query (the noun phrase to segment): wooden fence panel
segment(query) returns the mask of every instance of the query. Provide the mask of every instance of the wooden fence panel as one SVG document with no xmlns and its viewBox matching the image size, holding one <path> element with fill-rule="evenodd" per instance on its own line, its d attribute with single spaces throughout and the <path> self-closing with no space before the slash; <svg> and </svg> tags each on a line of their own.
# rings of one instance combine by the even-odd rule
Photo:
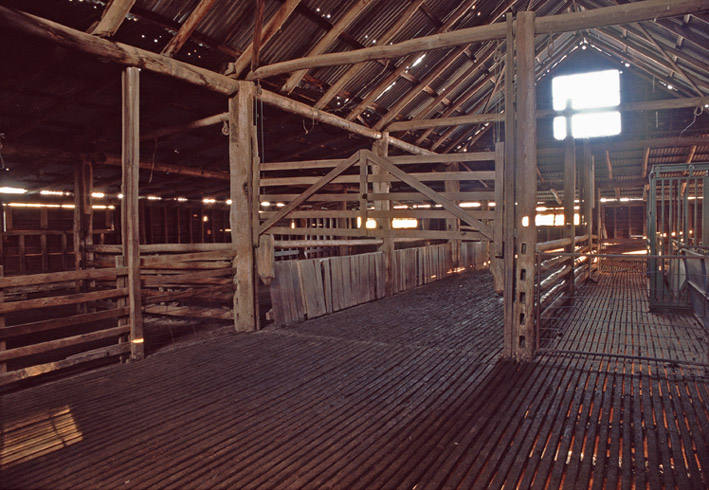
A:
<svg viewBox="0 0 709 490">
<path fill-rule="evenodd" d="M 127 321 L 128 309 L 125 305 L 128 290 L 122 284 L 128 271 L 123 267 L 25 275 L 0 278 L 0 291 L 4 300 L 0 304 L 0 345 L 3 349 L 0 353 L 0 387 L 31 377 L 103 358 L 113 358 L 127 353 L 131 347 L 124 340 L 130 329 Z M 82 286 L 91 283 L 90 291 L 82 291 Z"/>
<path fill-rule="evenodd" d="M 385 287 L 384 257 L 381 251 L 356 255 L 285 261 L 276 261 L 275 266 L 275 276 L 270 289 L 274 322 L 278 325 L 290 324 L 312 318 L 384 297 Z M 392 266 L 394 291 L 398 293 L 441 279 L 455 272 L 452 266 L 450 244 L 441 244 L 396 250 Z M 487 262 L 487 242 L 464 243 L 461 248 L 461 270 L 481 269 Z"/>
</svg>

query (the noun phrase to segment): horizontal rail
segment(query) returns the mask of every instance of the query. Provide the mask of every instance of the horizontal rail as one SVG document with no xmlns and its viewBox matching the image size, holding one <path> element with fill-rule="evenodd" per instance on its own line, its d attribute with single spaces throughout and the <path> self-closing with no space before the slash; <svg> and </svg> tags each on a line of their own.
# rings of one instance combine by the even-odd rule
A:
<svg viewBox="0 0 709 490">
<path fill-rule="evenodd" d="M 79 293 L 68 295 L 48 297 L 25 300 L 10 302 L 0 303 L 0 314 L 4 314 L 21 311 L 26 311 L 32 309 L 53 307 L 84 303 L 99 300 L 128 296 L 128 288 L 118 288 L 107 290 Z"/>
<path fill-rule="evenodd" d="M 63 338 L 34 344 L 26 346 L 0 351 L 0 362 L 41 354 L 76 345 L 88 343 L 120 336 L 129 332 L 129 326 L 127 325 Z"/>
<path fill-rule="evenodd" d="M 16 287 L 43 284 L 81 280 L 114 280 L 119 276 L 123 276 L 127 274 L 127 268 L 123 267 L 111 268 L 89 269 L 77 271 L 56 272 L 4 277 L 0 279 L 0 289 L 12 287 Z"/>
</svg>

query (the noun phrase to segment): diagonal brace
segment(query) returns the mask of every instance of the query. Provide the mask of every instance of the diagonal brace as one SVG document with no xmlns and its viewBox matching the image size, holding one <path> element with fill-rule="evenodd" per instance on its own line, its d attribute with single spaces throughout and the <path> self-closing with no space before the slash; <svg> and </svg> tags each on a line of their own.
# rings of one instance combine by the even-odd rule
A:
<svg viewBox="0 0 709 490">
<path fill-rule="evenodd" d="M 441 206 L 446 210 L 478 231 L 491 241 L 493 237 L 492 229 L 486 224 L 479 220 L 472 217 L 453 201 L 432 189 L 414 177 L 411 176 L 397 167 L 389 160 L 375 154 L 369 150 L 361 150 L 365 153 L 363 156 L 379 166 L 400 180 Z"/>
<path fill-rule="evenodd" d="M 328 173 L 309 187 L 305 191 L 283 208 L 270 219 L 263 223 L 259 229 L 259 235 L 263 234 L 309 198 L 320 189 L 329 183 L 343 172 L 349 168 L 355 163 L 359 161 L 361 166 L 366 160 L 361 156 L 362 149 L 339 164 Z"/>
</svg>

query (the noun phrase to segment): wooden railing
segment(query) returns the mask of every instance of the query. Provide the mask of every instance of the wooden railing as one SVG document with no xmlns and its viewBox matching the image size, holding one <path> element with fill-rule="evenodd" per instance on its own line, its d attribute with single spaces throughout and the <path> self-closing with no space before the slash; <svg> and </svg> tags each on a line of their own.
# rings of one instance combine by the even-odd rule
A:
<svg viewBox="0 0 709 490">
<path fill-rule="evenodd" d="M 570 246 L 571 238 L 565 238 L 538 243 L 536 248 L 537 252 L 536 305 L 538 321 L 543 321 L 551 315 L 556 309 L 572 299 L 574 288 L 587 280 L 596 269 L 597 265 L 594 261 L 589 259 L 591 250 L 589 244 L 589 235 L 576 236 L 574 242 L 575 250 L 573 254 L 561 252 L 564 247 Z M 569 285 L 570 277 L 573 272 L 573 288 Z"/>
<path fill-rule="evenodd" d="M 140 272 L 143 310 L 145 314 L 177 317 L 218 319 L 219 320 L 233 320 L 234 282 L 234 268 L 231 261 L 236 254 L 230 244 L 221 244 L 210 251 L 194 251 L 197 247 L 187 244 L 175 248 L 172 243 L 162 247 L 148 245 L 153 252 L 143 252 L 142 246 Z"/>
<path fill-rule="evenodd" d="M 94 360 L 117 357 L 130 351 L 127 336 L 129 332 L 126 281 L 127 269 L 122 267 L 4 277 L 0 277 L 0 385 L 6 385 L 20 380 Z"/>
</svg>

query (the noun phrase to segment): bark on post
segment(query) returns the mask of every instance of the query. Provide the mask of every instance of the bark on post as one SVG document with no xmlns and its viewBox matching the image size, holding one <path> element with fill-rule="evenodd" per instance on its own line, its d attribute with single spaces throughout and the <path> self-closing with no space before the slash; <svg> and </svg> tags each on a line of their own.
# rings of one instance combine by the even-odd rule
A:
<svg viewBox="0 0 709 490">
<path fill-rule="evenodd" d="M 574 220 L 575 210 L 576 182 L 576 170 L 575 143 L 573 138 L 568 131 L 565 143 L 564 164 L 564 186 L 563 191 L 564 213 L 564 237 L 570 239 L 571 243 L 565 247 L 565 252 L 574 252 L 575 248 L 575 224 Z M 568 262 L 571 270 L 566 279 L 566 293 L 570 301 L 573 301 L 575 281 L 574 272 L 574 257 L 570 256 Z"/>
<path fill-rule="evenodd" d="M 534 306 L 536 251 L 536 227 L 535 222 L 537 181 L 536 118 L 536 96 L 534 62 L 534 12 L 524 11 L 517 15 L 517 29 L 515 35 L 515 45 L 517 56 L 516 130 L 517 140 L 515 173 L 517 177 L 516 186 L 517 208 L 515 225 L 518 229 L 515 303 L 513 319 L 516 325 L 516 334 L 514 339 L 514 353 L 517 360 L 533 360 L 537 346 L 537 326 L 535 321 Z"/>
<path fill-rule="evenodd" d="M 122 110 L 123 133 L 122 138 L 122 188 L 123 198 L 121 203 L 122 209 L 122 238 L 124 262 L 128 269 L 128 292 L 131 352 L 131 360 L 141 360 L 144 356 L 143 320 L 141 306 L 139 227 L 139 79 L 140 69 L 133 67 L 128 67 L 123 71 L 122 86 L 123 95 Z"/>
<path fill-rule="evenodd" d="M 253 229 L 259 224 L 253 222 L 252 201 L 256 198 L 253 186 L 253 166 L 255 149 L 252 144 L 252 132 L 254 124 L 255 85 L 249 82 L 240 82 L 238 93 L 229 99 L 229 158 L 230 180 L 230 224 L 232 245 L 236 253 L 234 260 L 235 273 L 234 278 L 234 316 L 235 328 L 237 332 L 253 331 L 257 329 L 255 266 L 253 240 Z"/>
<path fill-rule="evenodd" d="M 379 250 L 384 254 L 385 292 L 386 297 L 394 294 L 394 283 L 393 272 L 394 254 L 395 246 L 392 236 L 385 236 Z M 389 132 L 384 132 L 382 138 L 373 144 L 373 152 L 377 155 L 384 157 L 388 157 L 389 145 Z M 373 182 L 372 187 L 374 193 L 389 193 L 391 186 L 390 182 Z M 387 200 L 373 202 L 376 211 L 391 211 L 391 201 Z M 391 222 L 391 218 L 377 220 L 379 229 L 390 231 L 392 227 Z M 381 175 L 386 173 L 380 165 L 375 165 L 373 169 L 373 175 Z M 366 223 L 361 223 L 364 228 Z"/>
</svg>

